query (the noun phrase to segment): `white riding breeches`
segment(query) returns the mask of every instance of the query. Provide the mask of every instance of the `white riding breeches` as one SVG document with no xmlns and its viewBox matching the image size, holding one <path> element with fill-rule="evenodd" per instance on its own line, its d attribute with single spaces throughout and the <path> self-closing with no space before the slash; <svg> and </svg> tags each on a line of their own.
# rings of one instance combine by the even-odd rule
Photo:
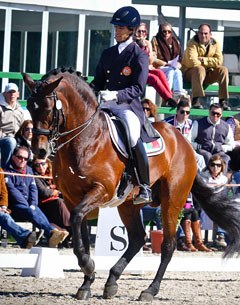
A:
<svg viewBox="0 0 240 305">
<path fill-rule="evenodd" d="M 137 142 L 140 137 L 141 131 L 141 126 L 140 121 L 137 116 L 132 110 L 129 104 L 126 103 L 118 105 L 118 104 L 112 101 L 111 102 L 107 102 L 103 103 L 100 107 L 104 109 L 105 108 L 109 109 L 112 113 L 120 118 L 125 121 L 128 127 L 130 135 L 130 143 L 131 147 L 132 147 L 136 146 Z"/>
</svg>

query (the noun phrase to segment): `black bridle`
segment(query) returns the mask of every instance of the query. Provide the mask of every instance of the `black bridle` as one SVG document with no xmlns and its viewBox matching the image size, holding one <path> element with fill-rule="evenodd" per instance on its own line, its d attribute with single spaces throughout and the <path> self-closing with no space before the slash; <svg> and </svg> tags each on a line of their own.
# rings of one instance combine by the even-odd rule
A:
<svg viewBox="0 0 240 305">
<path fill-rule="evenodd" d="M 85 130 L 91 123 L 95 116 L 98 111 L 95 112 L 86 122 L 79 126 L 73 129 L 61 133 L 59 130 L 61 126 L 65 127 L 66 120 L 63 107 L 61 102 L 58 98 L 57 94 L 54 90 L 51 95 L 48 95 L 44 97 L 47 98 L 53 98 L 54 100 L 53 113 L 53 117 L 52 122 L 50 126 L 53 127 L 49 130 L 50 129 L 38 128 L 33 128 L 33 134 L 36 135 L 43 135 L 48 137 L 48 141 L 51 149 L 51 154 L 54 154 L 61 148 L 72 140 Z M 70 134 L 75 131 L 81 129 L 78 133 L 74 134 L 71 138 L 64 142 L 59 145 L 57 145 L 57 141 L 62 137 Z M 40 86 L 36 86 L 35 90 L 33 91 L 31 97 L 29 98 L 36 99 L 38 92 L 38 87 Z M 63 122 L 60 127 L 60 115 L 62 116 Z M 36 108 L 38 107 L 35 101 Z M 61 104 L 61 107 L 58 106 Z"/>
</svg>

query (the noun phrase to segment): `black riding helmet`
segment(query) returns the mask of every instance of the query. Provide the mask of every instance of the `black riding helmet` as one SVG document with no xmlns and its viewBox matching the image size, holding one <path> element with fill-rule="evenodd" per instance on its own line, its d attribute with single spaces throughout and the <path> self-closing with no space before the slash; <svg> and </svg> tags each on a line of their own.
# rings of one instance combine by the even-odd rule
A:
<svg viewBox="0 0 240 305">
<path fill-rule="evenodd" d="M 111 24 L 119 26 L 126 26 L 130 28 L 133 28 L 139 25 L 140 23 L 140 16 L 138 11 L 133 7 L 129 6 L 125 6 L 117 10 L 114 14 L 111 21 L 110 22 Z"/>
</svg>

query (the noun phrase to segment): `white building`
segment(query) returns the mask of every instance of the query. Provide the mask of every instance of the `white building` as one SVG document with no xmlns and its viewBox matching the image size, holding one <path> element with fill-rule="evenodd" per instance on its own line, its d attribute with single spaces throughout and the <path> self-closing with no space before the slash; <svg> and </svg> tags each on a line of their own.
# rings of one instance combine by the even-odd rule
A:
<svg viewBox="0 0 240 305">
<path fill-rule="evenodd" d="M 63 65 L 71 66 L 80 71 L 85 75 L 92 75 L 102 50 L 114 42 L 113 33 L 111 24 L 109 23 L 112 15 L 120 6 L 132 5 L 132 1 L 124 0 L 102 0 L 83 0 L 79 1 L 71 0 L 63 0 L 59 1 L 49 0 L 11 0 L 9 1 L 0 1 L 0 71 L 9 72 L 16 72 L 23 71 L 43 74 L 47 71 L 55 67 Z M 189 28 L 196 29 L 200 23 L 205 22 L 210 23 L 214 31 L 222 31 L 215 34 L 223 41 L 223 37 L 231 36 L 235 35 L 239 41 L 240 32 L 239 11 L 235 10 L 228 11 L 224 10 L 210 9 L 186 8 L 186 37 Z M 173 26 L 178 35 L 179 16 L 180 12 L 179 7 L 161 7 L 161 15 L 160 12 L 160 7 L 153 5 L 133 5 L 139 10 L 143 21 L 149 25 L 150 37 L 156 34 L 158 27 L 158 23 L 166 18 Z"/>
</svg>

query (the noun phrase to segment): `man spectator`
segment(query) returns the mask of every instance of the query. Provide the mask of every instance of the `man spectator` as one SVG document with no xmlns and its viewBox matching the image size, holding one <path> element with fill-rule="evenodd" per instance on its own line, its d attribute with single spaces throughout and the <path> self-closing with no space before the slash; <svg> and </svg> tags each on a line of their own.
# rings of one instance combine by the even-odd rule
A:
<svg viewBox="0 0 240 305">
<path fill-rule="evenodd" d="M 190 107 L 189 102 L 185 100 L 182 100 L 178 103 L 177 108 L 176 115 L 168 117 L 165 121 L 174 126 L 178 129 L 187 140 L 191 143 L 191 137 L 192 121 L 189 117 L 190 111 Z M 200 171 L 202 171 L 206 166 L 203 156 L 195 152 L 196 159 L 199 172 Z"/>
<path fill-rule="evenodd" d="M 219 42 L 217 42 L 212 36 L 210 24 L 201 24 L 198 29 L 198 33 L 193 38 L 189 40 L 183 57 L 182 66 L 183 76 L 185 81 L 191 82 L 192 92 L 192 108 L 203 108 L 200 102 L 199 98 L 205 96 L 203 84 L 210 84 L 218 82 L 219 86 L 219 102 L 222 108 L 225 110 L 229 109 L 227 102 L 228 96 L 228 85 L 229 79 L 228 70 L 223 64 L 223 57 Z"/>
<path fill-rule="evenodd" d="M 1 168 L 5 168 L 10 160 L 12 154 L 16 146 L 16 140 L 14 137 L 24 120 L 24 114 L 22 108 L 18 102 L 19 94 L 18 86 L 14 83 L 8 83 L 5 88 L 4 92 L 0 94 L 0 140 L 1 162 Z"/>
<path fill-rule="evenodd" d="M 221 119 L 222 115 L 222 109 L 220 104 L 211 104 L 209 110 L 209 116 L 200 119 L 193 122 L 192 133 L 192 138 L 191 140 L 193 148 L 200 154 L 204 156 L 205 162 L 207 165 L 211 157 L 215 154 L 219 154 L 228 166 L 228 164 L 230 157 L 225 153 L 232 150 L 235 146 L 234 138 L 232 130 L 228 123 Z M 227 165 L 225 169 L 227 170 Z"/>
<path fill-rule="evenodd" d="M 68 236 L 68 232 L 65 230 L 59 230 L 53 227 L 49 222 L 46 217 L 43 213 L 38 206 L 38 193 L 36 185 L 34 178 L 29 175 L 33 175 L 32 169 L 27 165 L 27 161 L 29 157 L 29 152 L 28 148 L 24 147 L 16 147 L 12 156 L 11 161 L 6 170 L 8 172 L 14 174 L 7 174 L 5 177 L 6 185 L 8 190 L 8 194 L 9 206 L 12 211 L 13 218 L 21 219 L 19 220 L 24 221 L 28 221 L 34 224 L 38 229 L 43 229 L 45 235 L 49 240 L 49 247 L 57 247 L 58 244 L 64 241 L 64 239 Z M 23 176 L 18 174 L 28 175 L 27 176 Z"/>
</svg>

